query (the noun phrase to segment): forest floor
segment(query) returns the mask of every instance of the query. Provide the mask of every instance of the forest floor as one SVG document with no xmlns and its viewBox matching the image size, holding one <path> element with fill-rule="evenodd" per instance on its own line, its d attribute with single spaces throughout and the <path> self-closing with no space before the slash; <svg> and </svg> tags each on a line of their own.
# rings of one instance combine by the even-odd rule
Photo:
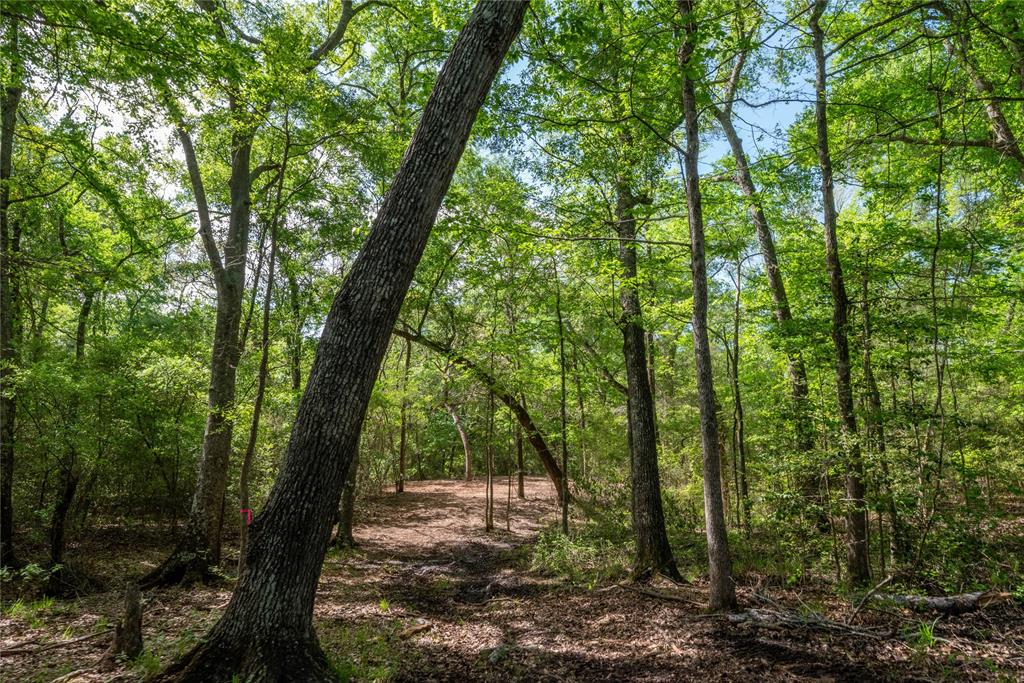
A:
<svg viewBox="0 0 1024 683">
<path fill-rule="evenodd" d="M 434 681 L 681 681 L 696 680 L 851 681 L 1024 680 L 1024 610 L 1012 603 L 941 620 L 890 607 L 856 607 L 830 592 L 765 587 L 741 582 L 738 593 L 743 608 L 758 608 L 762 616 L 785 615 L 787 623 L 763 624 L 739 623 L 703 611 L 704 586 L 663 584 L 641 589 L 623 584 L 579 588 L 530 570 L 530 547 L 540 530 L 556 522 L 558 513 L 549 484 L 539 477 L 527 480 L 527 500 L 512 499 L 507 531 L 505 488 L 501 486 L 494 532 L 483 530 L 483 482 L 410 482 L 404 495 L 386 495 L 367 501 L 355 531 L 359 549 L 328 554 L 316 606 L 317 629 L 323 646 L 346 679 L 359 680 Z M 99 668 L 120 608 L 119 590 L 64 601 L 21 601 L 7 593 L 0 628 L 0 681 L 139 681 L 192 646 L 218 617 L 230 598 L 230 580 L 219 586 L 195 586 L 146 593 L 144 611 L 145 654 L 133 664 Z M 171 547 L 173 539 L 154 530 L 113 528 L 101 531 L 68 552 L 90 557 L 90 567 L 103 570 L 113 586 L 155 564 Z"/>
</svg>

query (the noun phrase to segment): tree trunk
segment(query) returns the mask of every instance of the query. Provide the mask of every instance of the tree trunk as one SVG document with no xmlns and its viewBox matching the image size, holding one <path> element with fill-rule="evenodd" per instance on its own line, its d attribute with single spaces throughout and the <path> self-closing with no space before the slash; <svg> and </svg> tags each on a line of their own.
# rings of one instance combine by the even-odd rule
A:
<svg viewBox="0 0 1024 683">
<path fill-rule="evenodd" d="M 487 426 L 486 435 L 485 458 L 485 529 L 489 532 L 494 529 L 494 490 L 493 486 L 494 476 L 494 419 L 495 407 L 493 394 L 488 394 Z"/>
<path fill-rule="evenodd" d="M 400 410 L 400 435 L 398 475 L 396 481 L 396 493 L 404 493 L 404 483 L 406 476 L 408 417 L 408 399 L 407 395 L 412 353 L 412 340 L 405 339 L 405 355 L 402 382 L 402 398 Z"/>
<path fill-rule="evenodd" d="M 735 588 L 731 574 L 731 561 L 723 502 L 721 479 L 721 460 L 711 353 L 707 325 L 708 302 L 703 220 L 698 170 L 699 146 L 698 115 L 691 58 L 697 46 L 697 26 L 695 14 L 695 0 L 679 0 L 678 6 L 684 22 L 685 36 L 679 50 L 678 60 L 683 74 L 682 102 L 684 111 L 686 135 L 685 175 L 688 219 L 690 230 L 693 295 L 693 330 L 702 441 L 704 505 L 709 564 L 709 607 L 714 610 L 729 609 L 736 606 Z"/>
<path fill-rule="evenodd" d="M 636 544 L 636 557 L 633 574 L 637 580 L 647 580 L 659 573 L 675 579 L 679 576 L 667 536 L 661 495 L 654 407 L 649 380 L 640 300 L 635 284 L 637 276 L 636 237 L 636 221 L 633 211 L 637 203 L 625 177 L 618 181 L 616 214 L 622 281 L 620 289 L 621 326 L 627 379 L 627 412 L 631 473 L 631 515 Z"/>
<path fill-rule="evenodd" d="M 51 517 L 49 534 L 50 538 L 50 564 L 52 568 L 64 564 L 66 522 L 81 476 L 81 471 L 73 449 L 72 449 L 70 466 L 64 468 L 63 484 L 60 497 L 55 507 Z"/>
<path fill-rule="evenodd" d="M 373 222 L 370 233 L 326 319 L 317 355 L 297 414 L 287 452 L 266 506 L 252 523 L 249 553 L 236 589 L 224 615 L 201 643 L 160 677 L 165 681 L 205 681 L 238 678 L 256 680 L 332 681 L 336 678 L 317 640 L 312 621 L 315 593 L 343 483 L 356 450 L 367 406 L 399 311 L 476 117 L 507 50 L 521 27 L 527 3 L 482 0 L 476 7 L 440 73 L 398 173 Z"/>
<path fill-rule="evenodd" d="M 269 331 L 271 302 L 273 293 L 276 261 L 278 248 L 277 237 L 278 222 L 280 218 L 281 196 L 284 175 L 283 168 L 278 180 L 276 204 L 274 214 L 271 219 L 271 247 L 267 272 L 267 281 L 262 310 L 261 348 L 254 407 L 245 451 L 239 475 L 239 493 L 240 529 L 238 571 L 244 566 L 248 540 L 248 528 L 251 521 L 250 474 L 255 454 L 267 382 L 269 358 Z M 288 147 L 286 143 L 284 155 L 286 164 Z M 255 288 L 259 283 L 254 283 Z"/>
<path fill-rule="evenodd" d="M 358 479 L 359 455 L 358 448 L 347 471 L 337 516 L 337 532 L 331 545 L 342 548 L 351 548 L 357 545 L 353 533 L 354 512 Z"/>
<path fill-rule="evenodd" d="M 403 328 L 396 328 L 393 332 L 398 336 L 409 339 L 444 356 L 453 363 L 461 366 L 483 383 L 494 396 L 512 410 L 517 420 L 525 432 L 528 440 L 535 450 L 555 488 L 560 502 L 562 490 L 562 472 L 551 450 L 527 409 L 524 401 L 516 397 L 498 382 L 496 378 L 471 360 L 459 354 L 454 350 L 419 333 Z"/>
<path fill-rule="evenodd" d="M 979 65 L 971 54 L 970 28 L 960 21 L 948 3 L 940 1 L 934 5 L 945 17 L 956 33 L 954 37 L 944 39 L 947 51 L 962 61 L 973 86 L 983 100 L 985 110 L 993 136 L 992 147 L 1002 155 L 1012 157 L 1017 164 L 1019 177 L 1024 181 L 1024 156 L 1017 138 L 1004 113 L 999 99 L 992 84 L 982 72 Z"/>
<path fill-rule="evenodd" d="M 229 185 L 231 204 L 228 232 L 223 251 L 223 263 L 214 241 L 205 192 L 192 143 L 184 129 L 179 127 L 179 137 L 183 146 L 200 218 L 200 229 L 216 286 L 216 319 L 211 364 L 207 419 L 195 490 L 184 536 L 170 556 L 159 566 L 140 580 L 140 585 L 145 588 L 212 578 L 211 568 L 219 563 L 226 489 L 234 422 L 233 413 L 236 390 L 236 374 L 241 351 L 239 336 L 246 276 L 246 266 L 250 228 L 251 178 L 250 163 L 252 134 L 235 133 L 232 138 L 233 147 Z"/>
<path fill-rule="evenodd" d="M 524 450 L 522 432 L 522 427 L 517 424 L 515 430 L 516 465 L 517 473 L 517 498 L 521 499 L 525 499 L 524 473 Z"/>
<path fill-rule="evenodd" d="M 563 473 L 560 500 L 561 498 L 561 520 L 562 532 L 568 536 L 569 530 L 568 454 L 567 444 L 566 368 L 565 339 L 561 303 L 561 290 L 557 265 L 554 269 L 554 275 L 556 290 L 556 314 L 558 329 L 559 363 L 560 375 L 560 430 L 561 468 Z"/>
<path fill-rule="evenodd" d="M 0 390 L 0 486 L 0 567 L 16 567 L 20 564 L 15 556 L 13 542 L 13 482 L 16 399 L 9 386 L 16 357 L 14 342 L 16 300 L 14 295 L 16 279 L 12 236 L 10 230 L 10 187 L 13 170 L 14 133 L 19 103 L 23 92 L 20 82 L 22 76 L 18 50 L 18 34 L 17 17 L 10 16 L 10 37 L 7 48 L 11 61 L 10 82 L 5 86 L 0 106 L 0 218 Z"/>
<path fill-rule="evenodd" d="M 125 590 L 124 609 L 122 618 L 115 628 L 115 636 L 111 647 L 104 659 L 111 663 L 116 662 L 116 658 L 123 657 L 134 661 L 143 651 L 141 594 L 138 585 L 133 582 L 129 582 Z"/>
<path fill-rule="evenodd" d="M 852 391 L 851 371 L 848 338 L 848 299 L 840 261 L 837 233 L 837 212 L 835 203 L 831 156 L 829 151 L 826 93 L 826 60 L 824 50 L 824 33 L 819 23 L 828 0 L 816 0 L 810 18 L 816 69 L 816 95 L 815 118 L 817 138 L 817 150 L 822 180 L 826 257 L 833 308 L 832 336 L 836 353 L 837 397 L 843 435 L 843 447 L 846 457 L 847 538 L 847 566 L 851 581 L 861 586 L 871 580 L 867 544 L 867 515 L 865 507 L 865 490 L 863 470 Z"/>
<path fill-rule="evenodd" d="M 774 314 L 784 339 L 787 361 L 787 372 L 794 411 L 797 449 L 804 454 L 814 450 L 814 429 L 811 422 L 808 401 L 808 383 L 805 365 L 800 351 L 791 347 L 786 335 L 792 332 L 793 318 L 778 259 L 773 234 L 766 217 L 760 197 L 750 171 L 749 164 L 742 142 L 733 125 L 731 102 L 727 102 L 724 107 L 713 107 L 712 111 L 720 123 L 731 148 L 736 165 L 736 180 L 750 204 L 749 213 L 755 228 L 773 302 Z M 808 502 L 819 506 L 822 502 L 818 489 L 818 473 L 813 473 L 801 482 L 801 487 Z M 823 511 L 820 512 L 818 527 L 827 529 L 827 521 L 823 521 Z"/>
<path fill-rule="evenodd" d="M 302 377 L 301 373 L 302 337 L 303 322 L 299 294 L 299 289 L 297 280 L 293 273 L 288 273 L 289 299 L 292 315 L 292 327 L 289 344 L 291 388 L 297 398 L 300 394 Z"/>
<path fill-rule="evenodd" d="M 471 448 L 468 436 L 463 426 L 460 418 L 453 405 L 446 404 L 446 408 L 452 418 L 462 443 L 464 455 L 464 481 L 473 481 L 473 465 Z"/>
<path fill-rule="evenodd" d="M 742 289 L 742 273 L 741 262 L 738 260 L 736 269 L 735 294 L 733 313 L 733 345 L 730 377 L 734 401 L 734 436 L 735 442 L 734 467 L 737 471 L 737 509 L 741 524 L 749 533 L 750 525 L 750 505 L 746 463 L 745 420 L 739 381 L 740 343 L 739 337 L 740 329 L 740 309 Z"/>
<path fill-rule="evenodd" d="M 865 262 L 862 279 L 861 306 L 863 333 L 863 369 L 868 408 L 865 418 L 867 423 L 867 431 L 881 466 L 886 511 L 889 519 L 892 556 L 894 563 L 905 560 L 908 552 L 905 541 L 905 531 L 897 511 L 886 449 L 885 430 L 880 392 L 873 370 L 872 355 L 872 334 L 869 297 L 869 270 Z"/>
</svg>

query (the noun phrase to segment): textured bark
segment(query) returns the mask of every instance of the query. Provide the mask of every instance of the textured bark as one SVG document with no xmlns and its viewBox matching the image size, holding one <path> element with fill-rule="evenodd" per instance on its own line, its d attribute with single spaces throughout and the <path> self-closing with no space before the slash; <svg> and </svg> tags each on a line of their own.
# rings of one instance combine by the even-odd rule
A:
<svg viewBox="0 0 1024 683">
<path fill-rule="evenodd" d="M 283 464 L 265 507 L 250 526 L 251 540 L 247 559 L 230 604 L 204 641 L 162 675 L 164 681 L 204 681 L 229 679 L 236 674 L 245 681 L 328 681 L 336 679 L 316 638 L 312 620 L 315 593 L 343 483 L 355 454 L 365 413 L 397 316 L 478 112 L 508 48 L 521 27 L 526 3 L 482 1 L 477 5 L 440 74 L 393 183 L 380 208 L 363 247 L 327 316 L 317 354 L 297 415 Z"/>
<path fill-rule="evenodd" d="M 494 396 L 492 392 L 488 397 L 487 427 L 485 451 L 485 530 L 489 532 L 494 529 L 494 421 L 495 411 Z"/>
<path fill-rule="evenodd" d="M 636 556 L 633 573 L 636 580 L 647 580 L 659 573 L 676 579 L 680 576 L 668 541 L 661 495 L 657 440 L 653 400 L 649 380 L 640 300 L 635 284 L 637 273 L 636 240 L 636 220 L 633 212 L 637 202 L 624 178 L 618 185 L 616 214 L 622 281 L 620 289 L 621 327 L 623 335 L 623 349 L 627 379 L 627 414 L 631 480 L 631 516 L 636 545 Z"/>
<path fill-rule="evenodd" d="M 517 483 L 516 487 L 517 493 L 517 498 L 521 499 L 525 499 L 525 493 L 524 478 L 525 474 L 524 467 L 524 452 L 522 432 L 522 427 L 516 424 L 515 433 L 516 465 L 517 473 Z"/>
<path fill-rule="evenodd" d="M 736 165 L 736 180 L 749 203 L 749 213 L 755 228 L 773 302 L 774 314 L 784 335 L 793 324 L 793 318 L 778 258 L 773 234 L 764 211 L 761 199 L 751 174 L 747 157 L 740 138 L 732 122 L 731 108 L 715 108 L 713 110 L 730 145 Z M 787 348 L 787 372 L 796 414 L 797 445 L 800 450 L 806 452 L 813 449 L 814 439 L 807 408 L 808 390 L 806 370 L 800 351 Z"/>
<path fill-rule="evenodd" d="M 834 196 L 834 185 L 828 137 L 826 90 L 826 62 L 824 50 L 824 32 L 819 24 L 828 0 L 815 0 L 810 19 L 816 69 L 816 94 L 815 119 L 817 138 L 817 151 L 822 181 L 826 259 L 833 310 L 832 338 L 835 348 L 838 408 L 840 414 L 846 463 L 845 487 L 848 509 L 847 518 L 847 568 L 852 582 L 861 585 L 871 580 L 867 544 L 867 519 L 863 468 L 853 399 L 848 334 L 848 309 L 849 303 L 840 260 L 837 233 L 837 213 Z"/>
<path fill-rule="evenodd" d="M 14 257 L 14 242 L 12 238 L 9 212 L 13 159 L 14 133 L 18 107 L 23 91 L 20 85 L 21 69 L 18 59 L 18 33 L 17 18 L 10 16 L 10 39 L 6 47 L 12 63 L 12 80 L 5 86 L 0 103 L 0 197 L 0 392 L 0 505 L 0 567 L 15 567 L 19 565 L 13 548 L 13 483 L 16 400 L 9 385 L 16 356 L 14 342 L 15 321 L 17 301 L 14 295 L 16 284 Z"/>
<path fill-rule="evenodd" d="M 679 65 L 683 73 L 682 101 L 686 134 L 685 176 L 688 220 L 690 231 L 693 296 L 693 313 L 692 326 L 694 341 L 703 462 L 703 482 L 705 518 L 709 565 L 709 606 L 716 610 L 736 607 L 735 587 L 731 574 L 731 561 L 724 509 L 721 479 L 721 456 L 711 353 L 707 324 L 708 302 L 705 242 L 698 171 L 699 147 L 698 115 L 691 58 L 697 46 L 697 23 L 694 15 L 696 0 L 679 0 L 678 7 L 683 19 L 685 32 L 678 56 Z"/>
<path fill-rule="evenodd" d="M 469 359 L 459 354 L 454 350 L 419 333 L 403 328 L 396 328 L 393 334 L 411 340 L 444 356 L 472 374 L 485 385 L 492 394 L 512 411 L 542 463 L 555 488 L 561 503 L 562 485 L 562 471 L 546 441 L 527 409 L 524 401 L 520 400 L 498 382 L 495 377 Z"/>
<path fill-rule="evenodd" d="M 132 661 L 141 654 L 143 648 L 141 595 L 137 584 L 129 583 L 125 590 L 124 611 L 121 619 L 115 628 L 115 636 L 111 647 L 106 656 L 107 660 L 112 661 L 119 657 L 124 657 Z"/>
<path fill-rule="evenodd" d="M 736 165 L 735 180 L 749 203 L 749 214 L 754 225 L 772 297 L 775 318 L 784 337 L 793 328 L 793 318 L 776 249 L 774 236 L 767 219 L 759 192 L 753 180 L 747 155 L 733 123 L 733 106 L 747 56 L 747 52 L 740 52 L 736 58 L 726 86 L 725 100 L 721 106 L 711 105 L 711 110 L 720 124 L 728 142 Z M 808 403 L 808 385 L 806 369 L 801 352 L 787 344 L 785 349 L 787 360 L 787 374 L 792 399 L 797 449 L 804 454 L 814 450 L 814 431 Z M 822 501 L 819 489 L 820 472 L 809 472 L 799 483 L 805 499 L 819 508 L 815 516 L 818 529 L 823 532 L 828 530 L 828 518 L 821 507 Z"/>
</svg>

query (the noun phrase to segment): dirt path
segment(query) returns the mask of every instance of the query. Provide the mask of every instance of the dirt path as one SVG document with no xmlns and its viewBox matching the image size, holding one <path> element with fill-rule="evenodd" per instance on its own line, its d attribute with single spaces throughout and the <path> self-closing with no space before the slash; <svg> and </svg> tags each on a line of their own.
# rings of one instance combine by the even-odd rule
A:
<svg viewBox="0 0 1024 683">
<path fill-rule="evenodd" d="M 542 528 L 556 521 L 558 512 L 551 487 L 543 478 L 527 480 L 527 501 L 512 499 L 510 531 L 505 529 L 505 481 L 498 489 L 497 531 L 483 530 L 483 482 L 409 482 L 406 494 L 373 498 L 362 505 L 355 533 L 360 548 L 327 556 L 316 607 L 317 629 L 324 648 L 347 680 L 446 681 L 707 681 L 1024 680 L 1024 611 L 1012 606 L 961 617 L 936 625 L 937 641 L 925 648 L 913 644 L 913 631 L 925 617 L 863 610 L 856 623 L 885 636 L 869 637 L 808 627 L 763 628 L 731 624 L 722 616 L 702 613 L 703 586 L 657 588 L 676 597 L 675 601 L 643 593 L 627 586 L 607 586 L 593 590 L 567 585 L 529 570 L 530 545 Z M 230 586 L 175 589 L 147 594 L 144 620 L 145 656 L 137 663 L 104 671 L 95 668 L 107 645 L 106 636 L 77 641 L 73 639 L 107 629 L 118 613 L 118 593 L 110 592 L 62 603 L 27 607 L 0 620 L 0 648 L 47 649 L 0 658 L 0 680 L 49 682 L 75 671 L 66 681 L 139 681 L 191 647 L 217 618 L 230 597 Z M 100 567 L 130 568 L 135 576 L 141 563 L 158 561 L 173 539 L 123 532 L 127 541 L 80 549 Z M 741 582 L 739 593 L 745 606 L 764 606 L 765 594 L 790 613 L 809 610 L 807 601 L 837 621 L 850 613 L 850 606 L 829 592 L 796 594 L 779 588 L 757 590 Z"/>
<path fill-rule="evenodd" d="M 487 534 L 483 529 L 483 483 L 412 482 L 404 495 L 375 500 L 355 534 L 362 547 L 352 558 L 330 558 L 317 610 L 325 646 L 354 662 L 363 657 L 363 666 L 352 673 L 370 678 L 376 675 L 402 681 L 459 680 L 506 681 L 668 681 L 725 680 L 831 681 L 964 679 L 1024 680 L 1024 668 L 1014 672 L 985 671 L 984 663 L 966 658 L 954 647 L 919 651 L 898 638 L 876 639 L 802 628 L 779 630 L 732 625 L 724 617 L 702 613 L 703 586 L 659 590 L 693 602 L 662 599 L 621 586 L 594 590 L 570 587 L 528 571 L 529 544 L 541 528 L 556 521 L 558 512 L 550 485 L 540 478 L 527 481 L 527 501 L 513 500 L 511 534 L 503 528 L 504 498 L 498 517 L 503 529 Z M 756 604 L 748 587 L 740 591 L 747 604 Z M 960 627 L 968 632 L 979 624 L 966 622 Z M 1018 623 L 1015 636 L 1024 639 L 1024 628 Z M 339 634 L 328 624 L 345 623 Z M 778 600 L 794 600 L 779 590 Z"/>
</svg>

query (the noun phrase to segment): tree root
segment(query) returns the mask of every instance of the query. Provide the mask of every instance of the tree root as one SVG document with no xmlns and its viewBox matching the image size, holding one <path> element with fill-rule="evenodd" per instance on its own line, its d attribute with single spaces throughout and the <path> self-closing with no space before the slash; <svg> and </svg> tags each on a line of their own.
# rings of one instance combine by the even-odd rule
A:
<svg viewBox="0 0 1024 683">
<path fill-rule="evenodd" d="M 204 553 L 192 551 L 179 546 L 163 563 L 140 579 L 138 585 L 143 590 L 181 585 L 189 585 L 196 582 L 210 583 L 219 578 L 212 572 L 212 568 Z"/>
<path fill-rule="evenodd" d="M 209 639 L 199 644 L 180 660 L 153 679 L 153 683 L 213 683 L 236 680 L 252 683 L 336 683 L 338 678 L 314 636 L 299 637 L 282 632 L 265 639 L 248 639 L 243 635 L 218 633 L 216 627 Z"/>
<path fill-rule="evenodd" d="M 53 568 L 48 575 L 43 591 L 46 596 L 60 598 L 74 598 L 95 593 L 103 589 L 102 583 L 94 577 L 82 570 L 69 565 L 65 564 Z"/>
</svg>

